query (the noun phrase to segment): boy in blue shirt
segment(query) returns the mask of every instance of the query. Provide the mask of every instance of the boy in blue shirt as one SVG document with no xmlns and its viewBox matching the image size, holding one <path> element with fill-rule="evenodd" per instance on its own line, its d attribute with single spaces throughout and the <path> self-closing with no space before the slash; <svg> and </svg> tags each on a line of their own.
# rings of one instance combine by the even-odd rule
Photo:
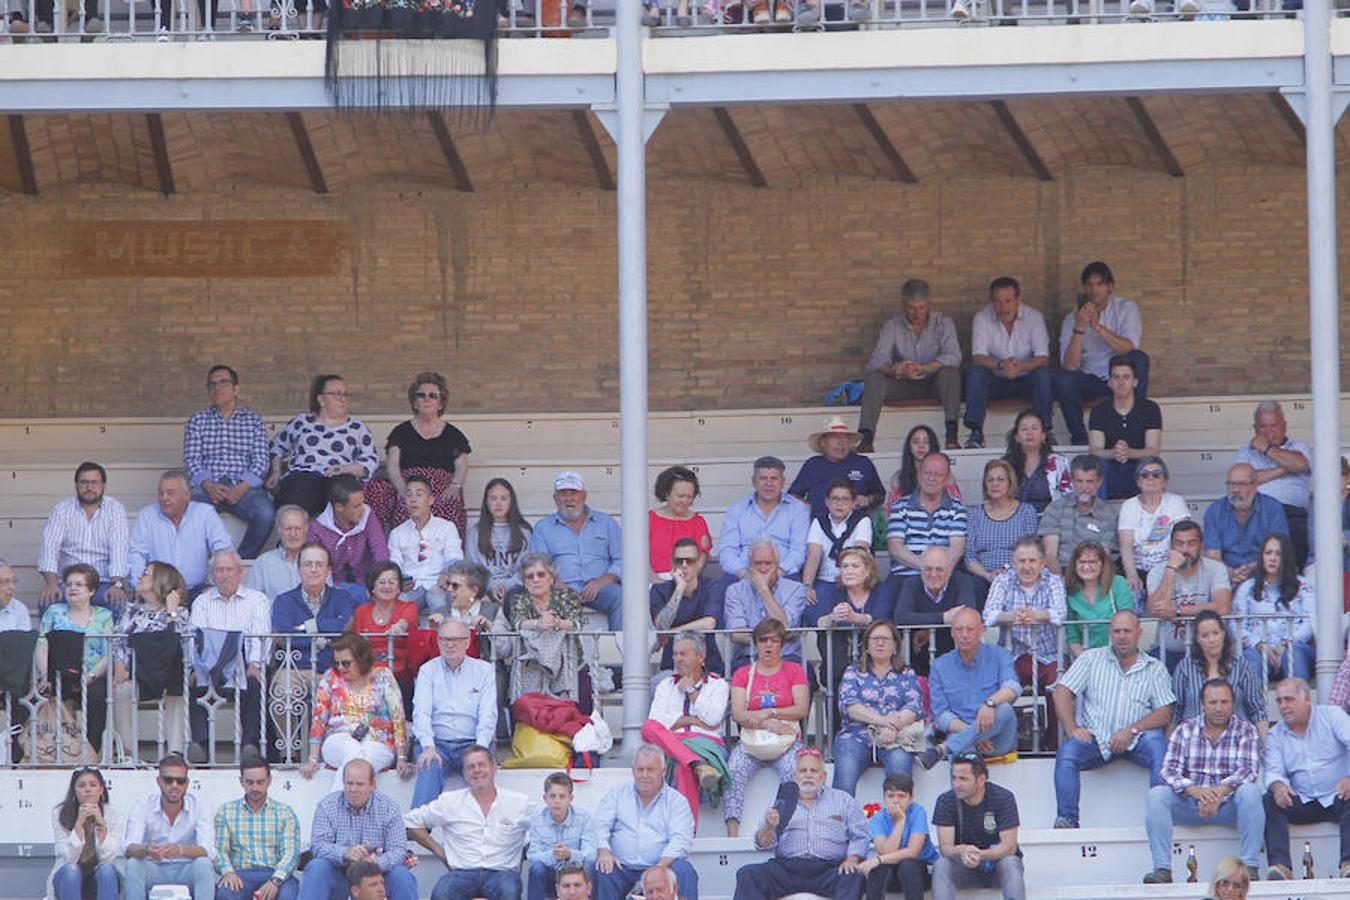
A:
<svg viewBox="0 0 1350 900">
<path fill-rule="evenodd" d="M 544 807 L 530 817 L 529 844 L 526 855 L 529 863 L 526 900 L 540 900 L 557 896 L 556 877 L 558 870 L 564 866 L 583 865 L 588 874 L 595 861 L 596 849 L 589 836 L 590 814 L 572 805 L 574 784 L 571 778 L 563 772 L 554 772 L 546 778 L 544 786 Z"/>
<path fill-rule="evenodd" d="M 870 819 L 869 827 L 875 853 L 862 863 L 860 870 L 866 877 L 865 892 L 866 900 L 884 900 L 887 886 L 893 877 L 899 881 L 905 900 L 923 900 L 924 892 L 930 881 L 929 865 L 937 860 L 937 850 L 928 833 L 928 821 L 925 809 L 914 801 L 914 786 L 911 776 L 898 773 L 885 776 L 883 784 L 884 806 Z"/>
</svg>

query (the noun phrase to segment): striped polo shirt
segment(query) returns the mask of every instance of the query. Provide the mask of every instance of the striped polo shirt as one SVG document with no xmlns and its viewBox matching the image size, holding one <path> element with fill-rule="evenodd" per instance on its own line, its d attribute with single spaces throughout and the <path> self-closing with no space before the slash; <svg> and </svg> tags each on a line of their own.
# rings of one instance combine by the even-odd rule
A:
<svg viewBox="0 0 1350 900">
<path fill-rule="evenodd" d="M 930 512 L 923 506 L 918 491 L 911 495 L 903 497 L 892 506 L 888 520 L 887 539 L 901 539 L 909 550 L 920 556 L 928 546 L 949 546 L 953 537 L 965 537 L 968 526 L 968 514 L 966 508 L 944 491 L 936 509 Z M 918 570 L 893 559 L 891 573 L 897 575 L 918 575 Z"/>
<path fill-rule="evenodd" d="M 1155 710 L 1176 702 L 1165 664 L 1144 652 L 1138 652 L 1134 663 L 1127 672 L 1122 670 L 1111 646 L 1087 650 L 1058 678 L 1057 685 L 1065 686 L 1082 700 L 1078 716 L 1079 724 L 1093 733 L 1104 761 L 1113 758 L 1108 743 L 1114 732 L 1130 726 Z M 1129 745 L 1132 749 L 1138 741 L 1137 736 Z"/>
</svg>

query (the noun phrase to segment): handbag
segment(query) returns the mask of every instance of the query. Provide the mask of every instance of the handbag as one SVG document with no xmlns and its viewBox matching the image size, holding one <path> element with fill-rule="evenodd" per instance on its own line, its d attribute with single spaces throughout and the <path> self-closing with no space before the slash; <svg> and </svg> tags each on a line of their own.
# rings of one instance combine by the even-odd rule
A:
<svg viewBox="0 0 1350 900">
<path fill-rule="evenodd" d="M 762 761 L 773 761 L 778 759 L 800 738 L 799 726 L 790 734 L 783 734 L 760 728 L 748 728 L 740 730 L 740 745 L 747 754 Z M 752 692 L 753 680 L 757 670 L 757 664 L 752 662 L 746 688 L 748 697 Z"/>
<path fill-rule="evenodd" d="M 873 725 L 868 725 L 868 733 L 875 749 L 903 749 L 913 753 L 922 752 L 926 747 L 926 727 L 922 720 L 911 723 L 897 731 L 895 740 L 890 743 L 882 743 L 879 739 L 881 726 Z"/>
</svg>

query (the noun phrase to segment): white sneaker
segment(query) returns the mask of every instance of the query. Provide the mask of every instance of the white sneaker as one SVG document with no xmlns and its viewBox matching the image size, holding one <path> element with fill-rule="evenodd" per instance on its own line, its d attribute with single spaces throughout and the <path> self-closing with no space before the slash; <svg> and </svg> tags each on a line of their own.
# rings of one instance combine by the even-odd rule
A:
<svg viewBox="0 0 1350 900">
<path fill-rule="evenodd" d="M 970 11 L 967 0 L 953 0 L 950 16 L 955 19 L 962 20 L 967 20 L 970 16 Z"/>
<path fill-rule="evenodd" d="M 1153 0 L 1132 0 L 1129 6 L 1129 12 L 1133 15 L 1152 15 L 1154 11 L 1154 7 Z"/>
</svg>

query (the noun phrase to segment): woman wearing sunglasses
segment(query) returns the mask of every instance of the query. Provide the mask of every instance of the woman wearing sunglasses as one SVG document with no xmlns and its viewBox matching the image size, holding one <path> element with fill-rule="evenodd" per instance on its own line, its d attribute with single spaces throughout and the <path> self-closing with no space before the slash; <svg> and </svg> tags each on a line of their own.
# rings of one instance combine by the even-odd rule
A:
<svg viewBox="0 0 1350 900">
<path fill-rule="evenodd" d="M 1131 590 L 1141 599 L 1148 572 L 1168 559 L 1171 531 L 1176 522 L 1191 518 L 1185 499 L 1168 491 L 1169 470 L 1160 456 L 1150 455 L 1140 458 L 1135 473 L 1139 493 L 1121 503 L 1118 522 L 1119 542 L 1123 573 Z"/>
<path fill-rule="evenodd" d="M 49 896 L 59 900 L 78 900 L 92 895 L 97 900 L 118 900 L 119 874 L 114 860 L 122 855 L 125 824 L 123 816 L 109 805 L 109 792 L 103 776 L 96 768 L 89 766 L 76 769 L 72 774 L 65 798 L 53 811 L 53 826 L 56 863 L 50 877 Z"/>
</svg>

